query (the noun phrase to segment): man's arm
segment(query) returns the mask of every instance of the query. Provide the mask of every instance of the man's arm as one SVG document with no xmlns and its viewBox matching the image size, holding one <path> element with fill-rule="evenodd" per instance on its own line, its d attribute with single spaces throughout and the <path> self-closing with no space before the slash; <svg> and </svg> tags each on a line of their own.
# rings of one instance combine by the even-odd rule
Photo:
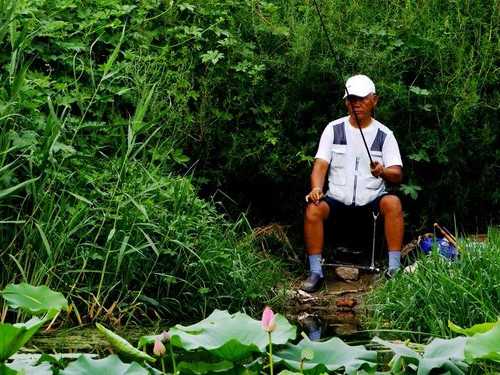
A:
<svg viewBox="0 0 500 375">
<path fill-rule="evenodd" d="M 402 167 L 398 165 L 388 166 L 390 167 L 385 167 L 380 163 L 374 160 L 374 164 L 371 168 L 371 172 L 373 176 L 383 178 L 384 180 L 393 184 L 401 184 L 403 177 Z"/>
<path fill-rule="evenodd" d="M 317 158 L 314 164 L 310 179 L 311 183 L 311 191 L 306 197 L 306 201 L 311 201 L 316 204 L 318 204 L 323 195 L 323 188 L 327 171 L 329 167 L 329 163 L 325 160 Z"/>
</svg>

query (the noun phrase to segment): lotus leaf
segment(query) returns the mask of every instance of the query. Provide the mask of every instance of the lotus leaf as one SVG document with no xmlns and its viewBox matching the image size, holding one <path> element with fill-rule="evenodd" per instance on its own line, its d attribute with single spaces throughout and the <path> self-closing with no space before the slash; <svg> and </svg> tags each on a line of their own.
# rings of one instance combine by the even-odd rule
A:
<svg viewBox="0 0 500 375">
<path fill-rule="evenodd" d="M 473 336 L 468 338 L 465 347 L 465 356 L 468 362 L 478 359 L 489 359 L 500 363 L 500 321 L 498 321 L 493 328 L 483 333 L 478 333 Z"/>
<path fill-rule="evenodd" d="M 114 355 L 109 356 L 103 359 L 95 360 L 82 355 L 75 361 L 69 364 L 67 368 L 59 373 L 62 375 L 148 375 L 148 371 L 135 362 L 125 364 L 120 360 L 118 356 Z"/>
<path fill-rule="evenodd" d="M 12 355 L 18 351 L 22 346 L 26 344 L 35 333 L 39 330 L 46 320 L 37 318 L 33 318 L 25 323 L 12 324 L 6 323 L 0 324 L 0 363 L 5 361 Z"/>
<path fill-rule="evenodd" d="M 286 348 L 276 353 L 273 357 L 275 361 L 284 363 L 290 368 L 294 370 L 300 370 L 302 354 L 305 350 L 312 351 L 314 355 L 312 360 L 305 360 L 303 364 L 304 372 L 310 374 L 317 374 L 329 371 L 335 371 L 343 368 L 346 374 L 357 374 L 361 369 L 371 373 L 375 371 L 377 364 L 377 352 L 367 350 L 362 346 L 350 346 L 344 343 L 341 339 L 335 337 L 323 342 L 316 342 L 308 339 L 304 339 L 296 345 L 289 344 Z"/>
<path fill-rule="evenodd" d="M 497 322 L 489 322 L 478 324 L 475 325 L 469 328 L 463 328 L 457 325 L 450 321 L 448 321 L 448 326 L 452 332 L 458 333 L 467 336 L 472 336 L 478 333 L 484 333 L 490 330 L 496 325 L 499 323 Z"/>
<path fill-rule="evenodd" d="M 0 362 L 0 375 L 18 375 L 18 372 L 15 370 L 11 369 L 5 365 L 6 364 Z"/>
<path fill-rule="evenodd" d="M 16 360 L 8 364 L 8 368 L 15 371 L 20 374 L 27 375 L 52 375 L 53 373 L 50 363 L 43 363 L 38 365 L 34 365 L 27 362 L 19 360 Z M 1 375 L 1 370 L 0 373 Z"/>
<path fill-rule="evenodd" d="M 214 363 L 202 362 L 196 361 L 198 362 L 180 362 L 177 367 L 180 372 L 184 374 L 185 373 L 199 375 L 224 372 L 230 370 L 234 367 L 233 363 L 228 361 L 223 361 Z"/>
<path fill-rule="evenodd" d="M 113 332 L 107 329 L 97 322 L 96 324 L 97 329 L 105 336 L 107 340 L 116 351 L 124 357 L 128 359 L 142 361 L 155 362 L 156 359 L 150 356 L 146 353 L 134 347 L 126 340 L 120 336 Z"/>
<path fill-rule="evenodd" d="M 246 358 L 253 352 L 264 352 L 268 344 L 268 334 L 263 330 L 259 321 L 253 319 L 246 314 L 240 313 L 230 314 L 226 311 L 215 310 L 209 317 L 202 321 L 190 326 L 177 325 L 170 329 L 171 343 L 175 346 L 188 350 L 204 349 L 223 359 L 231 361 L 237 361 Z M 273 344 L 284 344 L 296 337 L 296 328 L 290 324 L 284 316 L 277 314 L 275 318 L 277 328 L 272 334 L 272 340 Z"/>
<path fill-rule="evenodd" d="M 36 315 L 43 314 L 47 314 L 51 317 L 55 316 L 60 310 L 68 310 L 68 302 L 61 293 L 52 291 L 51 289 L 46 286 L 38 286 L 36 287 L 26 283 L 21 284 L 10 284 L 1 292 L 8 305 L 13 308 L 20 308 L 25 311 Z"/>
<path fill-rule="evenodd" d="M 446 371 L 451 375 L 463 375 L 465 370 L 468 366 L 463 362 L 465 358 L 464 352 L 466 341 L 466 337 L 458 337 L 450 340 L 438 339 L 434 339 L 425 349 L 423 356 L 417 353 L 403 344 L 398 344 L 385 341 L 375 336 L 373 341 L 391 349 L 397 354 L 391 361 L 391 369 L 396 373 L 402 370 L 402 364 L 401 360 L 404 359 L 412 366 L 418 367 L 417 375 L 423 375 L 430 374 L 433 369 L 441 369 Z"/>
</svg>

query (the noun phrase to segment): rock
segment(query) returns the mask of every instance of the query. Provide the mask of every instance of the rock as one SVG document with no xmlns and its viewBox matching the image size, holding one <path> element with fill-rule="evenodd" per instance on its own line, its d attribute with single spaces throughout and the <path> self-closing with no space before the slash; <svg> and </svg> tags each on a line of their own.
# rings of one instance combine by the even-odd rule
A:
<svg viewBox="0 0 500 375">
<path fill-rule="evenodd" d="M 340 298 L 335 301 L 336 306 L 338 307 L 349 308 L 353 308 L 357 303 L 357 302 L 354 298 L 350 298 L 346 297 L 344 298 Z"/>
<path fill-rule="evenodd" d="M 336 267 L 335 270 L 336 275 L 343 280 L 350 281 L 354 281 L 359 279 L 359 271 L 357 268 L 343 267 Z"/>
</svg>

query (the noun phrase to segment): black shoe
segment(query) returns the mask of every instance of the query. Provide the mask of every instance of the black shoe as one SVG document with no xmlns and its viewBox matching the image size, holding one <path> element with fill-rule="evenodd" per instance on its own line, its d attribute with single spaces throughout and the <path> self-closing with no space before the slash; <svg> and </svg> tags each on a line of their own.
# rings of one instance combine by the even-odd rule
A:
<svg viewBox="0 0 500 375">
<path fill-rule="evenodd" d="M 324 282 L 324 277 L 322 277 L 318 274 L 314 273 L 311 273 L 305 281 L 304 280 L 300 288 L 300 289 L 306 292 L 311 293 L 315 292 L 321 288 L 323 286 Z"/>
</svg>

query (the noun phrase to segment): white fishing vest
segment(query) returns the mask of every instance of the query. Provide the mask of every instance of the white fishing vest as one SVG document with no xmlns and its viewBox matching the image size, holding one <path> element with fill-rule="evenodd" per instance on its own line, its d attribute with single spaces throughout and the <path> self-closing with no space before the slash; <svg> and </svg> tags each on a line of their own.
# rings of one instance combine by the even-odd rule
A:
<svg viewBox="0 0 500 375">
<path fill-rule="evenodd" d="M 369 203 L 387 191 L 383 179 L 372 176 L 370 169 L 369 159 L 366 150 L 358 158 L 352 149 L 350 139 L 350 131 L 347 131 L 346 126 L 350 126 L 345 118 L 345 120 L 332 126 L 334 134 L 332 149 L 332 156 L 329 171 L 329 181 L 327 195 L 347 205 L 363 206 Z M 368 142 L 368 147 L 373 161 L 377 161 L 382 163 L 382 150 L 384 142 L 388 133 L 382 129 L 378 122 L 374 122 L 369 126 L 375 126 L 377 130 L 375 137 L 371 145 Z"/>
</svg>

